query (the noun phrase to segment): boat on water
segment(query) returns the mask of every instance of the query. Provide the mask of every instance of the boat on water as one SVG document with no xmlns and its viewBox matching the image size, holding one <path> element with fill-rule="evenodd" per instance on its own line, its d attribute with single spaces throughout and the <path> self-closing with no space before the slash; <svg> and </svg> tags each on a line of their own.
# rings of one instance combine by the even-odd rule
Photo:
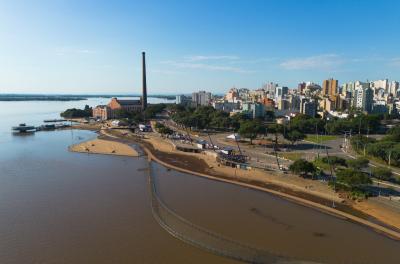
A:
<svg viewBox="0 0 400 264">
<path fill-rule="evenodd" d="M 62 122 L 69 121 L 65 119 L 47 119 L 43 121 L 45 122 L 43 123 L 51 123 Z"/>
<path fill-rule="evenodd" d="M 25 125 L 27 124 L 23 123 L 16 126 L 12 127 L 12 130 L 16 132 L 26 133 L 27 132 L 32 132 L 36 131 L 36 128 L 33 126 Z"/>
<path fill-rule="evenodd" d="M 44 124 L 46 125 L 41 125 L 41 126 L 36 128 L 37 131 L 48 130 L 54 130 L 56 129 L 56 125 L 54 124 Z"/>
<path fill-rule="evenodd" d="M 36 131 L 46 131 L 60 129 L 68 127 L 70 127 L 70 125 L 62 123 L 58 124 L 45 124 L 38 127 L 36 127 Z"/>
</svg>

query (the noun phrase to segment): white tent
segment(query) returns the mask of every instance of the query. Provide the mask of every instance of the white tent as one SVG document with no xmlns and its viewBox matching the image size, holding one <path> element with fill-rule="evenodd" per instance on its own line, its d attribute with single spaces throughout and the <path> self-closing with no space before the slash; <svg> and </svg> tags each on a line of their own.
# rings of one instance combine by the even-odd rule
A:
<svg viewBox="0 0 400 264">
<path fill-rule="evenodd" d="M 232 134 L 230 135 L 229 135 L 226 137 L 227 139 L 240 140 L 240 136 L 237 134 Z"/>
</svg>

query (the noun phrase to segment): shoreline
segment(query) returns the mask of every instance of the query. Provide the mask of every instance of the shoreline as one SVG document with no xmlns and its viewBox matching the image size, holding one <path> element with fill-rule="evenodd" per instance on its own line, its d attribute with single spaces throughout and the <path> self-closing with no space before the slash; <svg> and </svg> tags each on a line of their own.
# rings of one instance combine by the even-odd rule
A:
<svg viewBox="0 0 400 264">
<path fill-rule="evenodd" d="M 309 190 L 301 190 L 290 185 L 286 186 L 284 182 L 259 182 L 250 180 L 245 178 L 228 176 L 216 171 L 205 162 L 203 157 L 180 153 L 172 153 L 170 149 L 165 149 L 166 146 L 155 148 L 153 144 L 149 138 L 145 139 L 134 136 L 129 138 L 124 135 L 117 135 L 101 130 L 98 137 L 100 139 L 106 139 L 112 141 L 116 141 L 126 145 L 133 144 L 139 144 L 150 159 L 166 167 L 174 170 L 209 179 L 236 185 L 272 194 L 307 207 L 313 208 L 320 211 L 364 226 L 395 240 L 400 240 L 400 229 L 396 226 L 390 224 L 367 213 L 368 210 L 363 210 L 351 205 L 341 203 L 336 200 L 337 206 L 334 208 L 328 205 L 333 200 L 328 200 L 327 197 L 321 197 Z M 157 142 L 169 143 L 158 137 Z"/>
<path fill-rule="evenodd" d="M 68 150 L 72 152 L 92 154 L 114 155 L 121 156 L 128 156 L 135 157 L 139 156 L 138 152 L 131 147 L 119 142 L 102 139 L 97 138 L 97 139 L 90 140 L 69 146 Z"/>
<path fill-rule="evenodd" d="M 149 160 L 153 160 L 158 163 L 168 168 L 181 172 L 205 178 L 212 180 L 236 185 L 252 189 L 269 193 L 302 205 L 311 208 L 318 210 L 324 213 L 330 214 L 337 217 L 351 221 L 355 223 L 361 224 L 373 229 L 375 232 L 383 234 L 393 239 L 400 241 L 400 233 L 387 227 L 380 225 L 345 212 L 306 199 L 289 194 L 279 191 L 274 190 L 243 182 L 235 181 L 227 179 L 222 177 L 218 177 L 185 169 L 165 162 L 161 160 L 154 155 L 149 148 L 139 143 L 142 147 L 148 156 Z"/>
</svg>

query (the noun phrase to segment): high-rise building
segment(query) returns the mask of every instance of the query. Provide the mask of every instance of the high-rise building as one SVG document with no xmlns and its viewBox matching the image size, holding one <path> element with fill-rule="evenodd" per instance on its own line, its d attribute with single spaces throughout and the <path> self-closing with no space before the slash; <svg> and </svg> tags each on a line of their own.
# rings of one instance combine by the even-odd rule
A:
<svg viewBox="0 0 400 264">
<path fill-rule="evenodd" d="M 306 87 L 306 83 L 304 82 L 300 83 L 298 85 L 298 93 L 300 94 L 304 94 L 304 91 Z"/>
<path fill-rule="evenodd" d="M 185 105 L 190 103 L 191 101 L 191 100 L 190 96 L 182 95 L 176 95 L 176 104 L 180 104 Z"/>
<path fill-rule="evenodd" d="M 338 80 L 335 80 L 331 78 L 331 79 L 323 81 L 322 94 L 324 96 L 333 96 L 337 94 L 338 86 Z"/>
<path fill-rule="evenodd" d="M 242 108 L 243 112 L 247 114 L 252 118 L 261 118 L 265 117 L 265 107 L 263 104 L 259 103 L 244 103 L 242 106 Z"/>
<path fill-rule="evenodd" d="M 202 91 L 198 91 L 200 92 L 196 92 L 192 93 L 192 102 L 196 107 L 199 106 L 203 106 L 210 105 L 211 100 L 212 96 L 210 92 Z"/>
<path fill-rule="evenodd" d="M 308 98 L 302 98 L 301 101 L 300 108 L 300 112 L 303 114 L 313 117 L 315 117 L 317 109 L 317 105 L 315 101 Z"/>
<path fill-rule="evenodd" d="M 366 82 L 356 81 L 354 84 L 354 89 L 361 88 L 365 89 L 369 87 L 370 87 L 370 83 Z"/>
<path fill-rule="evenodd" d="M 316 92 L 321 90 L 321 86 L 312 82 L 307 82 L 306 85 L 306 87 L 304 91 L 305 94 L 312 94 L 316 93 Z"/>
<path fill-rule="evenodd" d="M 231 88 L 227 93 L 225 96 L 225 99 L 229 102 L 234 102 L 238 99 L 239 93 L 238 94 L 238 89 L 234 88 Z"/>
<path fill-rule="evenodd" d="M 373 89 L 369 87 L 365 88 L 361 87 L 359 87 L 355 89 L 354 102 L 354 107 L 363 111 L 370 113 L 372 112 L 373 104 L 373 100 L 374 94 Z"/>
<path fill-rule="evenodd" d="M 277 98 L 282 97 L 287 94 L 288 94 L 288 87 L 283 87 L 280 86 L 276 87 L 275 93 L 275 97 Z"/>
<path fill-rule="evenodd" d="M 279 97 L 277 100 L 277 106 L 278 110 L 286 110 L 290 109 L 290 104 L 289 100 L 282 97 Z"/>
<path fill-rule="evenodd" d="M 390 93 L 394 96 L 396 97 L 397 96 L 397 92 L 399 89 L 399 82 L 395 81 L 391 81 L 393 82 L 390 82 L 389 87 L 389 93 Z"/>
<path fill-rule="evenodd" d="M 350 83 L 344 83 L 342 86 L 341 94 L 344 96 L 346 96 L 350 93 L 351 95 L 354 91 L 355 85 L 353 82 L 348 82 Z"/>
<path fill-rule="evenodd" d="M 300 106 L 301 100 L 299 95 L 291 94 L 288 96 L 288 100 L 290 104 L 290 109 L 294 111 L 298 111 L 300 110 Z"/>
<path fill-rule="evenodd" d="M 275 94 L 276 88 L 278 85 L 278 84 L 271 82 L 266 84 L 263 87 L 263 88 L 268 95 L 268 98 L 273 99 L 275 98 Z"/>
<path fill-rule="evenodd" d="M 369 84 L 371 84 L 370 87 L 375 90 L 376 89 L 384 89 L 385 92 L 388 92 L 389 84 L 388 79 L 383 79 L 381 80 L 373 81 Z"/>
<path fill-rule="evenodd" d="M 247 88 L 242 88 L 238 89 L 238 95 L 241 100 L 248 101 L 250 96 L 250 90 Z"/>
<path fill-rule="evenodd" d="M 386 101 L 376 101 L 373 105 L 373 113 L 376 114 L 383 114 L 388 113 L 388 107 L 386 103 Z"/>
<path fill-rule="evenodd" d="M 323 98 L 323 99 L 319 101 L 319 105 L 320 109 L 321 109 L 328 112 L 335 110 L 334 106 L 334 102 L 331 99 L 327 98 Z"/>
<path fill-rule="evenodd" d="M 238 102 L 230 102 L 226 100 L 220 100 L 216 101 L 217 100 L 213 101 L 212 105 L 214 108 L 214 109 L 222 111 L 229 113 L 234 111 L 235 110 L 239 110 L 240 108 L 240 103 Z"/>
</svg>

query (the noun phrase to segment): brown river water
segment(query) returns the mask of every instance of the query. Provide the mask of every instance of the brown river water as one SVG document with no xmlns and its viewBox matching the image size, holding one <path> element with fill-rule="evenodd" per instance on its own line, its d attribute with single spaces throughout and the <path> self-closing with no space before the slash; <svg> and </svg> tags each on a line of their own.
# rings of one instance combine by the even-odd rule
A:
<svg viewBox="0 0 400 264">
<path fill-rule="evenodd" d="M 239 263 L 231 259 L 216 255 L 177 239 L 160 226 L 153 216 L 150 196 L 148 163 L 145 157 L 136 158 L 72 153 L 67 151 L 68 145 L 95 137 L 94 133 L 86 131 L 69 131 L 40 132 L 26 136 L 11 136 L 3 131 L 3 136 L 0 140 L 0 264 L 61 263 L 85 264 L 92 263 Z M 151 169 L 160 199 L 179 216 L 196 225 L 244 244 L 296 260 L 326 263 L 399 263 L 400 243 L 358 224 L 300 205 L 266 193 L 169 170 L 152 162 Z M 186 230 L 189 238 L 191 230 Z"/>
</svg>

